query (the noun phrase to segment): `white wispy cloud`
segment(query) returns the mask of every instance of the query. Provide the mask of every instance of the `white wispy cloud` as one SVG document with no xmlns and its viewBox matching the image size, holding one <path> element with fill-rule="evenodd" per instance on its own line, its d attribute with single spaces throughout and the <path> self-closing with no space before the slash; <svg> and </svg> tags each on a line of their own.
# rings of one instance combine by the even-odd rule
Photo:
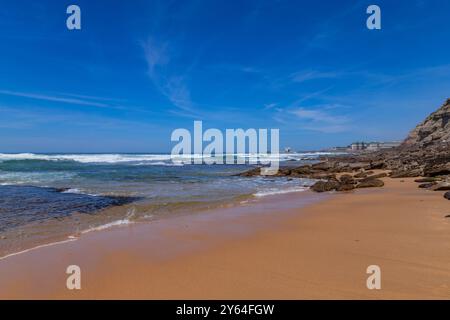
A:
<svg viewBox="0 0 450 320">
<path fill-rule="evenodd" d="M 299 108 L 290 112 L 295 115 L 300 119 L 309 120 L 313 122 L 317 122 L 329 124 L 334 124 L 334 125 L 347 123 L 350 120 L 345 116 L 332 115 L 323 110 L 318 110 L 303 108 Z"/>
<path fill-rule="evenodd" d="M 0 90 L 0 95 L 6 95 L 26 98 L 31 99 L 48 101 L 53 102 L 57 102 L 69 104 L 90 106 L 102 108 L 118 108 L 103 102 L 89 100 L 85 99 L 66 96 L 53 95 L 39 94 L 27 92 L 22 92 L 6 90 Z"/>
<path fill-rule="evenodd" d="M 191 115 L 196 113 L 193 102 L 192 102 L 190 90 L 186 83 L 186 76 L 172 71 L 171 64 L 171 60 L 169 54 L 169 42 L 159 42 L 152 38 L 150 38 L 143 45 L 146 60 L 148 68 L 148 74 L 151 80 L 159 92 L 167 98 L 179 111 L 183 111 L 182 115 L 187 113 Z"/>
<path fill-rule="evenodd" d="M 351 118 L 345 115 L 336 114 L 331 110 L 338 109 L 343 109 L 338 105 L 319 105 L 321 106 L 308 107 L 278 108 L 273 116 L 274 121 L 296 128 L 296 130 L 304 130 L 315 131 L 323 133 L 335 133 L 349 131 L 352 125 Z"/>
<path fill-rule="evenodd" d="M 279 104 L 275 103 L 268 103 L 270 104 L 265 104 L 264 106 L 264 110 L 269 110 L 274 108 Z"/>
<path fill-rule="evenodd" d="M 329 79 L 338 78 L 340 75 L 340 73 L 331 71 L 328 72 L 315 70 L 309 70 L 307 71 L 302 71 L 291 74 L 290 79 L 294 82 L 303 82 L 311 80 L 320 79 Z"/>
</svg>

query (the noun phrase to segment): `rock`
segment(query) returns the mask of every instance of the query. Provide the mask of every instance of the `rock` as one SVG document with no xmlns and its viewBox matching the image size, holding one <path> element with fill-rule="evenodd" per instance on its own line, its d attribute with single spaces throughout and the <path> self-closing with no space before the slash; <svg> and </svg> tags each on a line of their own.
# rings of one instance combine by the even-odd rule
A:
<svg viewBox="0 0 450 320">
<path fill-rule="evenodd" d="M 336 180 L 336 174 L 332 173 L 323 172 L 319 172 L 317 173 L 313 173 L 307 176 L 310 178 L 314 179 L 329 180 Z"/>
<path fill-rule="evenodd" d="M 291 169 L 291 174 L 301 175 L 305 175 L 309 174 L 313 172 L 312 167 L 308 165 L 304 165 L 306 166 L 302 166 L 295 168 Z"/>
<path fill-rule="evenodd" d="M 318 163 L 312 165 L 312 168 L 316 170 L 328 170 L 332 168 L 333 167 L 332 163 L 331 163 L 327 161 Z"/>
<path fill-rule="evenodd" d="M 428 177 L 432 177 L 445 175 L 449 175 L 450 173 L 450 161 L 449 163 L 438 165 L 433 166 L 433 165 L 428 166 L 424 168 L 424 175 Z"/>
<path fill-rule="evenodd" d="M 447 198 L 445 199 L 450 200 L 450 190 L 448 193 L 447 191 L 444 195 L 444 198 Z"/>
<path fill-rule="evenodd" d="M 436 111 L 431 114 L 420 124 L 412 131 L 410 133 L 403 143 L 403 146 L 422 145 L 437 143 L 443 141 L 450 141 L 450 99 L 447 99 L 445 103 Z"/>
<path fill-rule="evenodd" d="M 349 163 L 348 166 L 351 170 L 356 170 L 364 168 L 365 170 L 365 168 L 369 168 L 370 166 L 370 165 L 364 162 L 358 162 L 354 163 Z"/>
<path fill-rule="evenodd" d="M 378 187 L 382 187 L 384 186 L 384 182 L 382 180 L 378 179 L 366 179 L 357 184 L 356 188 L 361 188 Z"/>
<path fill-rule="evenodd" d="M 420 188 L 430 188 L 437 184 L 437 182 L 430 182 L 426 183 L 423 183 L 417 186 Z"/>
<path fill-rule="evenodd" d="M 360 172 L 354 175 L 354 178 L 366 178 L 368 175 L 369 174 L 363 171 L 361 172 Z"/>
<path fill-rule="evenodd" d="M 445 191 L 450 190 L 450 183 L 448 182 L 442 182 L 435 184 L 435 186 L 433 188 L 434 191 Z"/>
<path fill-rule="evenodd" d="M 415 179 L 414 182 L 421 183 L 427 183 L 439 181 L 439 178 L 431 177 L 427 177 L 423 178 Z"/>
<path fill-rule="evenodd" d="M 313 191 L 318 192 L 323 192 L 336 190 L 340 185 L 338 181 L 328 180 L 330 181 L 319 181 L 314 184 L 311 188 Z"/>
<path fill-rule="evenodd" d="M 239 176 L 248 177 L 257 176 L 261 174 L 261 168 L 255 168 L 238 174 L 236 175 Z"/>
<path fill-rule="evenodd" d="M 380 186 L 381 182 L 368 182 L 367 177 L 375 180 L 384 176 L 373 175 L 373 173 L 368 173 L 367 170 L 380 169 L 391 171 L 389 176 L 393 178 L 420 177 L 439 178 L 439 181 L 445 180 L 444 176 L 450 176 L 450 98 L 436 111 L 431 114 L 409 134 L 400 147 L 372 152 L 353 153 L 345 155 L 327 155 L 320 158 L 320 162 L 312 165 L 303 165 L 296 168 L 281 168 L 276 177 L 288 176 L 289 177 L 314 178 L 333 182 L 324 182 L 317 184 L 316 189 L 322 192 L 330 189 L 350 189 L 352 184 L 350 178 L 346 178 L 342 181 L 336 181 L 335 175 L 339 173 L 349 173 L 356 172 L 352 179 L 358 179 L 360 187 L 371 185 Z M 238 175 L 248 177 L 260 175 L 260 168 L 255 168 Z M 420 178 L 415 181 L 421 183 L 430 183 L 438 180 L 424 180 Z"/>
<path fill-rule="evenodd" d="M 349 174 L 345 174 L 341 176 L 340 179 L 339 179 L 342 184 L 352 184 L 356 183 L 355 179 L 350 175 Z"/>
<path fill-rule="evenodd" d="M 414 169 L 412 170 L 398 170 L 391 172 L 390 177 L 393 178 L 400 178 L 413 177 L 417 177 L 422 175 L 422 170 L 418 169 Z"/>
<path fill-rule="evenodd" d="M 371 162 L 369 166 L 370 169 L 385 169 L 386 167 L 386 163 L 383 161 L 373 161 L 375 162 Z"/>
</svg>

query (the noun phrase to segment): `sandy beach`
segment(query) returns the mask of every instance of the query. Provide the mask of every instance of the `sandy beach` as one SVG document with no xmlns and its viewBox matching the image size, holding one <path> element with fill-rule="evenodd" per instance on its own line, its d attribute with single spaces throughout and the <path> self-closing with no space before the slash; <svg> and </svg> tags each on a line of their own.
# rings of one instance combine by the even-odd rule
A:
<svg viewBox="0 0 450 320">
<path fill-rule="evenodd" d="M 450 213 L 450 206 L 441 193 L 419 189 L 412 178 L 398 179 L 385 178 L 386 187 L 382 188 L 361 190 L 355 192 L 309 197 L 309 203 L 301 202 L 302 193 L 297 193 L 270 197 L 255 206 L 227 209 L 217 212 L 183 216 L 87 234 L 78 240 L 37 249 L 0 260 L 0 298 L 102 299 L 107 298 L 130 299 L 450 299 L 450 219 L 444 217 Z M 66 267 L 72 264 L 79 265 L 82 273 L 82 290 L 66 290 Z M 368 290 L 366 286 L 366 267 L 377 264 L 381 268 L 382 290 Z"/>
</svg>

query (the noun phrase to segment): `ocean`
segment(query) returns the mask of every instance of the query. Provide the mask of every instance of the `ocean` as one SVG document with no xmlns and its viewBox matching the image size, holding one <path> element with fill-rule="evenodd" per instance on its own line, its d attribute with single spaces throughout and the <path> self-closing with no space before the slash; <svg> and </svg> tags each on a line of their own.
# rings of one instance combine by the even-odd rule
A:
<svg viewBox="0 0 450 320">
<path fill-rule="evenodd" d="M 187 214 L 213 208 L 240 204 L 257 200 L 262 197 L 283 193 L 305 191 L 314 181 L 307 179 L 301 179 L 265 177 L 240 177 L 235 175 L 252 168 L 252 165 L 201 165 L 173 163 L 169 154 L 44 154 L 23 153 L 19 154 L 0 154 L 0 257 L 33 246 L 75 237 L 81 234 L 114 226 L 156 219 L 175 214 Z M 326 153 L 291 153 L 280 155 L 280 164 L 293 166 L 316 161 L 318 156 Z"/>
</svg>

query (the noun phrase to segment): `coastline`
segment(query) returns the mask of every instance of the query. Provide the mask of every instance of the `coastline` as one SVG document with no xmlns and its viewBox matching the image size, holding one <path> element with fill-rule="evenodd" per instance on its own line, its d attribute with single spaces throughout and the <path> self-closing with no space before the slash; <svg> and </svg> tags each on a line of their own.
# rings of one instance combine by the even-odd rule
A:
<svg viewBox="0 0 450 320">
<path fill-rule="evenodd" d="M 41 248 L 0 260 L 0 299 L 25 298 L 79 299 L 83 298 L 154 299 L 329 299 L 378 299 L 382 298 L 403 299 L 448 299 L 450 295 L 450 219 L 444 217 L 450 212 L 442 193 L 419 189 L 412 178 L 398 179 L 384 178 L 385 187 L 330 195 L 311 195 L 316 198 L 306 204 L 299 200 L 304 192 L 268 197 L 259 202 L 262 207 L 247 206 L 217 210 L 210 213 L 176 217 L 86 234 L 76 241 Z M 65 268 L 71 264 L 80 265 L 82 272 L 82 291 L 67 291 Z M 368 290 L 366 286 L 366 267 L 373 264 L 380 265 L 382 272 L 382 290 Z"/>
</svg>

